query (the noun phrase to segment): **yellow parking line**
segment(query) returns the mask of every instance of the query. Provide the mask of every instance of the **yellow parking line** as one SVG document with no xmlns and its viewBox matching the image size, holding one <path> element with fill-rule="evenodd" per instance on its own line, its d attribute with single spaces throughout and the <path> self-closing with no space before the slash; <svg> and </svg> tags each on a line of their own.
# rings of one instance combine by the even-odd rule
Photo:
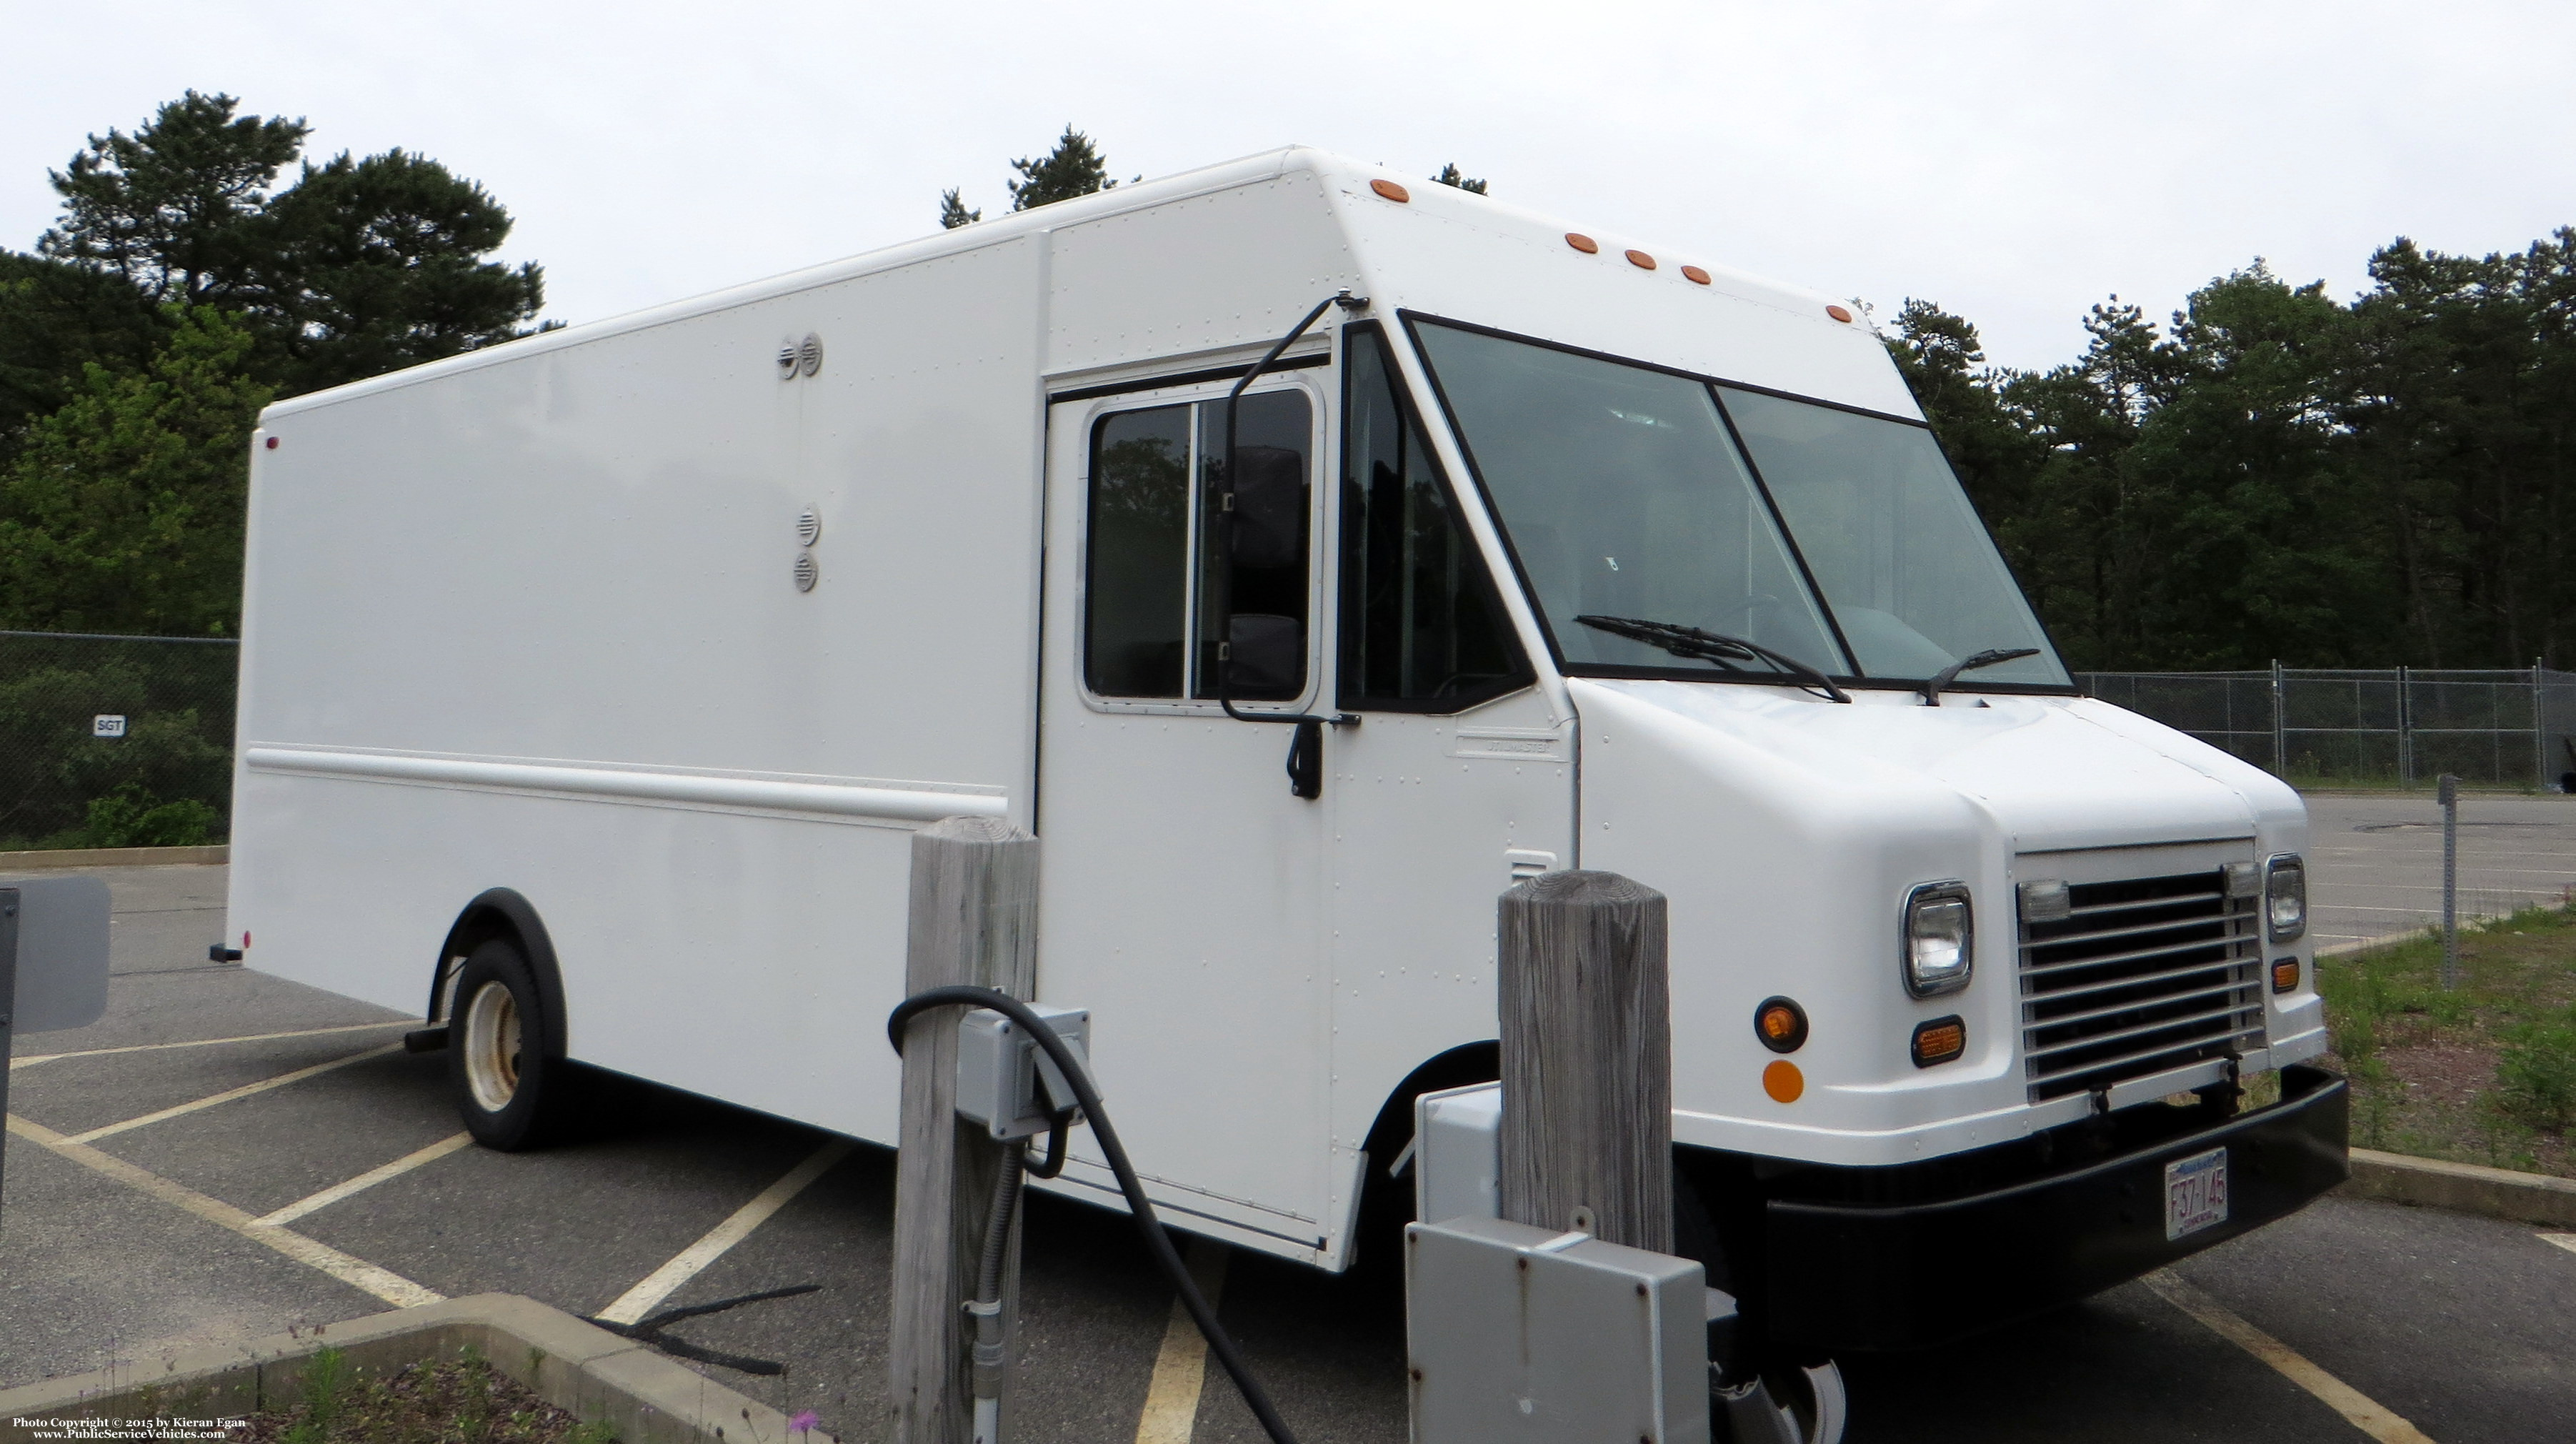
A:
<svg viewBox="0 0 2576 1444">
<path fill-rule="evenodd" d="M 7 1131 L 58 1155 L 262 1245 L 400 1308 L 443 1301 L 444 1296 L 390 1271 L 288 1229 L 260 1224 L 243 1210 L 200 1193 L 12 1114 L 6 1120 Z"/>
<path fill-rule="evenodd" d="M 416 1026 L 415 1020 L 399 1019 L 385 1022 L 141 1045 L 132 1045 L 12 1058 L 9 1064 L 12 1070 L 61 1059 L 80 1058 L 306 1037 Z"/>
<path fill-rule="evenodd" d="M 452 1136 L 261 1216 L 254 1223 L 264 1227 L 280 1226 L 329 1206 L 383 1182 L 455 1152 L 471 1144 L 470 1133 L 460 1132 Z"/>
<path fill-rule="evenodd" d="M 1181 1298 L 1175 1297 L 1136 1433 L 1135 1444 L 1190 1444 L 1204 1381 L 1206 1342 Z M 1192 1278 L 1212 1308 L 1219 1304 L 1231 1250 L 1226 1244 L 1202 1237 L 1192 1239 L 1187 1259 Z"/>
<path fill-rule="evenodd" d="M 2576 1233 L 2543 1232 L 2537 1235 L 2539 1239 L 2572 1252 L 2576 1252 Z"/>
<path fill-rule="evenodd" d="M 71 1136 L 69 1142 L 83 1144 L 293 1083 L 334 1069 L 401 1050 L 403 1045 L 397 1042 L 245 1085 L 187 1103 Z"/>
<path fill-rule="evenodd" d="M 851 1139 L 837 1139 L 825 1145 L 689 1247 L 634 1286 L 594 1317 L 607 1322 L 634 1324 L 754 1230 L 855 1148 Z"/>
<path fill-rule="evenodd" d="M 2141 1280 L 2165 1300 L 2256 1357 L 2329 1406 L 2364 1433 L 2383 1444 L 2433 1444 L 2429 1437 L 2408 1421 L 2364 1395 L 2262 1331 L 2169 1269 L 2158 1269 Z"/>
</svg>

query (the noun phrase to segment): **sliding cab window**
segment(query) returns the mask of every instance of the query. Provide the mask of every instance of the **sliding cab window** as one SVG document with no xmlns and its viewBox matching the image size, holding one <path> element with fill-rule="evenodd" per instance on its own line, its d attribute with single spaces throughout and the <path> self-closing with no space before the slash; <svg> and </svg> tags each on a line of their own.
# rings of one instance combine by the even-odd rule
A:
<svg viewBox="0 0 2576 1444">
<path fill-rule="evenodd" d="M 1260 632 L 1271 645 L 1244 648 L 1245 655 L 1293 659 L 1259 676 L 1237 671 L 1232 694 L 1241 701 L 1292 700 L 1304 692 L 1311 544 L 1310 438 L 1313 413 L 1304 392 L 1292 389 L 1249 393 L 1238 402 L 1232 538 L 1228 546 L 1217 514 L 1223 498 L 1226 404 L 1222 399 L 1115 412 L 1095 422 L 1091 446 L 1085 586 L 1085 680 L 1095 696 L 1171 701 L 1215 698 L 1220 645 L 1229 613 L 1238 640 Z"/>
<path fill-rule="evenodd" d="M 1344 709 L 1454 712 L 1531 684 L 1532 676 L 1453 496 L 1399 390 L 1383 336 L 1374 326 L 1347 330 L 1341 558 L 1342 590 L 1339 703 Z"/>
</svg>

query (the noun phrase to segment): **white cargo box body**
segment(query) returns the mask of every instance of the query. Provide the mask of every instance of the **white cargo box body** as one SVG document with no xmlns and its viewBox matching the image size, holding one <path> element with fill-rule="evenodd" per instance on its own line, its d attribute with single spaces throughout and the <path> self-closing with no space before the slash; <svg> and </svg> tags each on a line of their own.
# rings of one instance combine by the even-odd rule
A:
<svg viewBox="0 0 2576 1444">
<path fill-rule="evenodd" d="M 1891 1163 L 1999 1140 L 2074 1116 L 2027 1100 L 2017 1060 L 2010 895 L 2024 856 L 2168 843 L 2190 868 L 2300 847 L 2296 799 L 2253 769 L 2097 703 L 2032 694 L 1930 716 L 1899 691 L 1838 708 L 1788 688 L 1564 677 L 1401 318 L 1439 316 L 1889 417 L 1919 416 L 1875 334 L 1804 295 L 1609 234 L 1580 252 L 1559 223 L 1430 183 L 1388 200 L 1377 169 L 1294 149 L 1060 204 L 690 302 L 558 332 L 270 407 L 254 448 L 229 928 L 253 967 L 394 1008 L 421 1009 L 449 926 L 487 889 L 512 889 L 541 920 L 560 970 L 570 1057 L 877 1141 L 893 1138 L 897 1072 L 881 1023 L 901 994 L 909 833 L 953 813 L 1007 817 L 1045 839 L 1039 995 L 1092 1012 L 1091 1056 L 1127 1144 L 1180 1225 L 1334 1267 L 1345 1257 L 1364 1141 L 1418 1066 L 1493 1036 L 1493 897 L 1518 873 L 1580 864 L 1624 870 L 1673 896 L 1676 1138 L 1833 1164 Z M 1089 448 L 1106 416 L 1211 402 L 1311 306 L 1347 287 L 1378 327 L 1533 676 L 1530 686 L 1459 711 L 1386 711 L 1328 735 L 1322 798 L 1290 797 L 1280 767 L 1290 728 L 1226 720 L 1212 701 L 1096 696 L 1082 663 Z M 1348 317 L 1334 314 L 1253 388 L 1303 416 L 1312 501 L 1303 709 L 1334 710 Z M 1929 877 L 1963 877 L 1981 899 L 1980 990 L 1932 1009 L 1889 991 L 1889 892 Z M 1766 1100 L 1747 1020 L 1763 995 L 1797 990 L 1816 1021 L 1805 1104 Z M 1966 1004 L 1974 1057 L 1936 1073 L 1901 1065 L 1904 1029 Z M 2314 994 L 2305 988 L 2268 1004 L 2274 1061 L 2318 1050 Z M 1107 1202 L 1106 1173 L 1080 1143 L 1060 1189 Z M 779 353 L 813 337 L 820 364 L 783 380 Z"/>
</svg>

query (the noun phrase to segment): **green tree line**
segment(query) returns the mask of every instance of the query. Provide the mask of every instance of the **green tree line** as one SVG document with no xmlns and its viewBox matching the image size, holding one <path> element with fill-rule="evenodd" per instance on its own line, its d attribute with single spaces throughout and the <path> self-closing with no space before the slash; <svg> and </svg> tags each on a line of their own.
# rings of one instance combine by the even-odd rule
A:
<svg viewBox="0 0 2576 1444">
<path fill-rule="evenodd" d="M 511 229 L 509 212 L 483 188 L 410 151 L 304 160 L 305 121 L 242 114 L 235 97 L 188 92 L 132 131 L 95 135 L 50 177 L 62 214 L 27 253 L 0 249 L 0 629 L 228 636 L 237 630 L 249 433 L 266 402 L 526 335 L 543 299 L 541 268 L 491 260 Z"/>
<path fill-rule="evenodd" d="M 268 401 L 522 336 L 543 301 L 541 270 L 491 260 L 512 226 L 507 210 L 481 187 L 410 151 L 304 160 L 305 121 L 242 114 L 233 96 L 186 93 L 132 131 L 93 136 L 51 177 L 61 216 L 27 251 L 0 250 L 0 631 L 232 638 L 238 631 L 250 434 Z M 230 799 L 234 654 L 230 647 L 0 636 L 0 847 L 182 845 L 221 836 Z M 100 715 L 125 718 L 121 733 L 93 733 Z"/>
<path fill-rule="evenodd" d="M 2116 296 L 2090 310 L 2082 355 L 2044 371 L 1987 365 L 1974 325 L 1928 301 L 1908 300 L 1894 319 L 1888 345 L 1961 476 L 2072 666 L 2087 670 L 2237 669 L 2269 665 L 2455 668 L 2566 666 L 2576 633 L 2576 584 L 2564 562 L 2576 504 L 2576 229 L 2565 228 L 2519 252 L 2451 256 L 2400 238 L 2372 255 L 2369 290 L 2346 302 L 2278 278 L 2261 262 L 2201 286 L 2162 327 Z"/>
</svg>

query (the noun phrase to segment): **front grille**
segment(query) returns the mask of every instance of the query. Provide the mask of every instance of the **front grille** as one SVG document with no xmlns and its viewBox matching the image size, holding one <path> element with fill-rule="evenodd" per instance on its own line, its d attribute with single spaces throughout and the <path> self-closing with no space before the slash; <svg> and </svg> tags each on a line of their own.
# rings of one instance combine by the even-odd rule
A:
<svg viewBox="0 0 2576 1444">
<path fill-rule="evenodd" d="M 2069 916 L 2021 924 L 2020 964 L 2022 1031 L 2030 1101 L 2037 1103 L 2261 1046 L 2263 1025 L 2257 897 L 2228 898 L 2223 871 L 2213 870 L 2183 875 L 2072 885 Z"/>
</svg>

